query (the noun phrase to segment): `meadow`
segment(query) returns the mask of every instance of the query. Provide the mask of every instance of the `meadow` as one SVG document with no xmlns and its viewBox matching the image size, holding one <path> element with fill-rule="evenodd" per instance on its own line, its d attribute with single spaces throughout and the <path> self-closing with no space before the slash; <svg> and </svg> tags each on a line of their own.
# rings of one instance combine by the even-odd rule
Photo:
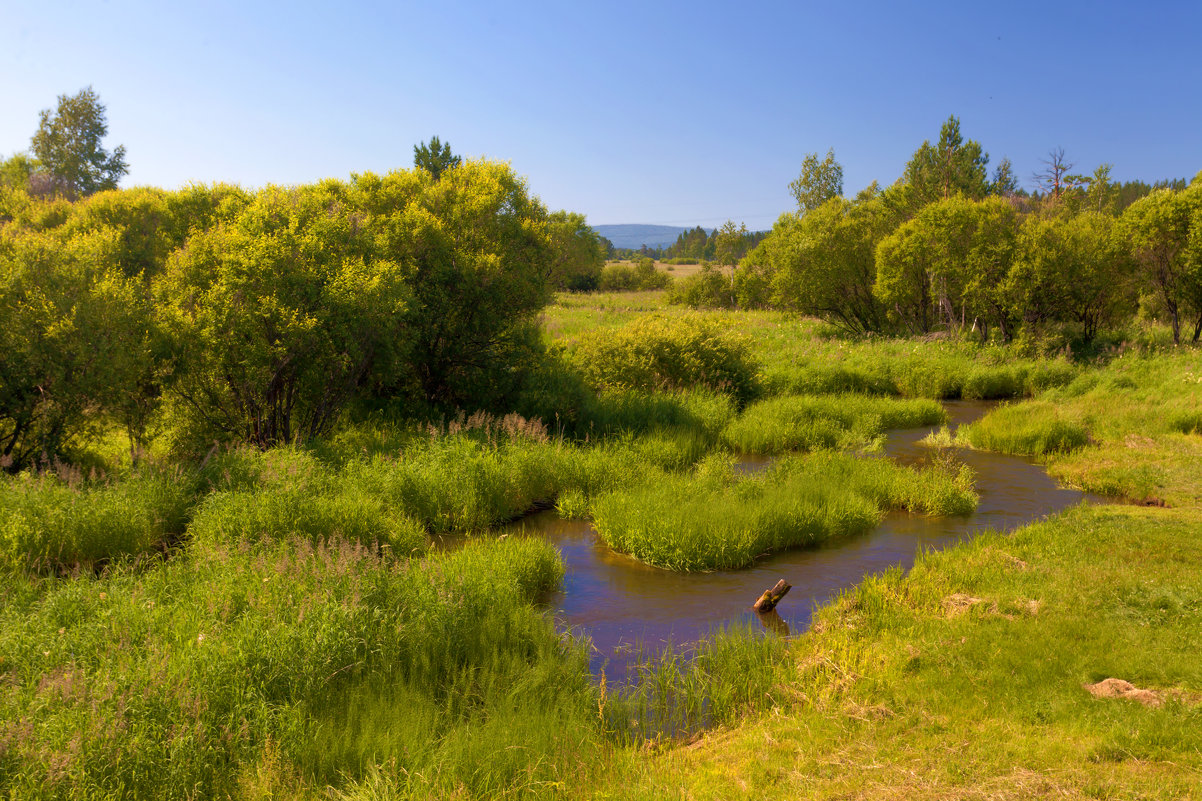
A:
<svg viewBox="0 0 1202 801">
<path fill-rule="evenodd" d="M 0 485 L 0 786 L 12 798 L 738 797 L 776 793 L 817 797 L 1190 797 L 1202 772 L 1202 679 L 1195 653 L 1202 615 L 1202 484 L 1202 364 L 1195 349 L 1163 347 L 1163 331 L 1132 336 L 1145 344 L 1088 362 L 948 339 L 846 337 L 825 324 L 775 311 L 696 311 L 666 304 L 664 291 L 560 295 L 542 314 L 542 339 L 553 364 L 522 415 L 464 414 L 421 425 L 383 410 L 341 420 L 328 434 L 299 445 L 215 447 L 201 458 L 178 457 L 166 431 L 134 463 L 117 430 L 97 430 L 74 459 L 5 477 Z M 1060 481 L 1131 503 L 1073 510 L 1010 535 L 990 534 L 850 588 L 818 614 L 811 630 L 788 640 L 749 631 L 727 630 L 692 648 L 651 654 L 629 683 L 616 687 L 590 676 L 585 635 L 557 631 L 543 603 L 564 571 L 556 550 L 541 540 L 497 536 L 498 527 L 537 508 L 592 521 L 607 546 L 667 570 L 744 567 L 774 549 L 813 546 L 869 530 L 888 510 L 930 515 L 964 514 L 975 507 L 974 476 L 952 459 L 899 467 L 876 455 L 888 429 L 940 425 L 947 398 L 1000 399 L 1005 403 L 958 433 L 957 445 L 1039 458 Z M 1083 687 L 1114 676 L 1153 693 L 1143 700 L 1095 698 Z M 738 459 L 771 455 L 770 468 L 752 476 L 733 470 Z"/>
</svg>

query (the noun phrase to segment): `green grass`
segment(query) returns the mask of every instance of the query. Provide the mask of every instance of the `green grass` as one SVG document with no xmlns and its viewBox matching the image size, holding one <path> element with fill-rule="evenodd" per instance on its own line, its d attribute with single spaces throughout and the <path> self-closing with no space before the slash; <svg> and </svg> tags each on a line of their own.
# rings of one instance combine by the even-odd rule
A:
<svg viewBox="0 0 1202 801">
<path fill-rule="evenodd" d="M 527 771 L 555 758 L 554 741 L 534 736 L 528 746 L 504 737 L 499 728 L 476 752 L 443 742 L 440 733 L 513 719 L 557 697 L 569 720 L 585 720 L 595 701 L 578 648 L 564 643 L 530 603 L 558 583 L 563 570 L 552 546 L 528 540 L 481 543 L 424 561 L 399 562 L 344 539 L 318 545 L 296 539 L 255 546 L 206 546 L 148 571 L 116 566 L 101 578 L 21 579 L 6 581 L 0 613 L 0 670 L 6 679 L 0 701 L 0 784 L 15 798 L 161 797 L 214 797 L 237 794 L 247 768 L 277 759 L 297 767 L 298 781 L 340 781 L 336 771 L 362 772 L 374 753 L 395 755 L 394 770 L 423 774 L 445 790 L 473 786 L 477 757 L 520 749 L 508 771 L 494 772 L 481 790 L 527 781 Z M 350 735 L 362 720 L 344 715 L 347 701 L 362 715 L 365 688 L 386 690 L 409 705 L 394 716 L 432 724 L 420 730 L 370 726 L 364 737 Z M 336 742 L 347 756 L 343 762 L 317 759 Z"/>
<path fill-rule="evenodd" d="M 946 414 L 937 402 L 926 400 L 898 400 L 857 395 L 831 395 L 827 396 L 787 396 L 772 398 L 754 404 L 724 429 L 723 436 L 728 445 L 737 451 L 750 454 L 776 454 L 789 451 L 862 448 L 869 445 L 887 429 L 935 425 L 946 421 Z"/>
<path fill-rule="evenodd" d="M 1054 405 L 1046 401 L 1033 401 L 1017 406 L 1004 406 L 992 411 L 985 417 L 958 430 L 957 438 L 977 448 L 1001 453 L 1041 457 L 1053 454 L 1070 452 L 1087 444 L 1089 437 L 1086 427 L 1079 422 L 1068 418 Z"/>
<path fill-rule="evenodd" d="M 785 548 L 811 546 L 866 531 L 876 525 L 886 509 L 902 509 L 931 514 L 970 513 L 976 502 L 970 471 L 941 466 L 919 470 L 897 466 L 885 461 L 825 453 L 784 460 L 763 474 L 740 479 L 721 469 L 700 470 L 694 475 L 674 475 L 631 489 L 619 490 L 597 498 L 592 505 L 593 520 L 600 537 L 612 547 L 658 567 L 689 571 L 745 567 L 763 554 Z"/>
<path fill-rule="evenodd" d="M 12 569 L 37 571 L 87 568 L 120 557 L 135 556 L 163 548 L 183 531 L 193 497 L 191 478 L 179 471 L 145 470 L 108 484 L 69 476 L 66 480 L 53 473 L 34 476 L 28 474 L 0 480 L 0 565 Z"/>
</svg>

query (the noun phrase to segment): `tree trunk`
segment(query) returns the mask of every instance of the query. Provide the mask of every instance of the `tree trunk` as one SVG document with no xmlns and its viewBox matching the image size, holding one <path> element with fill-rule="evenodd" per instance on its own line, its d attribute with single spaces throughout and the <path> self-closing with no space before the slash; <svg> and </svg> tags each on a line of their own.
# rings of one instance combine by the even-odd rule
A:
<svg viewBox="0 0 1202 801">
<path fill-rule="evenodd" d="M 787 593 L 791 589 L 791 585 L 781 579 L 771 588 L 764 591 L 752 607 L 755 611 L 763 613 L 772 611 L 780 601 Z"/>
</svg>

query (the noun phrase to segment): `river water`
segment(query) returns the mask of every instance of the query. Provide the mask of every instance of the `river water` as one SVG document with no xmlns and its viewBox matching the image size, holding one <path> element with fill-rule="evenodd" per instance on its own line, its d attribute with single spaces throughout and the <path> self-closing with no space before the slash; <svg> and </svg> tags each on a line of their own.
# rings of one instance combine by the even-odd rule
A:
<svg viewBox="0 0 1202 801">
<path fill-rule="evenodd" d="M 979 507 L 971 516 L 938 517 L 891 512 L 872 532 L 818 548 L 793 550 L 773 554 L 744 569 L 684 574 L 647 566 L 604 545 L 589 522 L 559 519 L 552 509 L 515 522 L 510 530 L 536 534 L 556 544 L 562 555 L 566 573 L 562 589 L 546 599 L 560 626 L 589 637 L 593 645 L 591 666 L 594 673 L 604 670 L 612 679 L 621 679 L 634 653 L 656 653 L 668 644 L 687 647 L 720 626 L 744 622 L 766 626 L 782 634 L 805 631 L 815 609 L 867 576 L 897 565 L 909 569 L 919 551 L 943 548 L 989 529 L 1010 530 L 1084 501 L 1102 500 L 1084 493 L 1057 487 L 1041 466 L 1022 458 L 962 449 L 955 454 L 976 472 Z M 917 443 L 934 429 L 923 428 L 888 432 L 885 455 L 901 463 L 919 462 L 931 452 Z M 759 595 L 780 578 L 794 585 L 773 616 L 759 616 L 749 608 Z M 946 403 L 951 428 L 976 419 L 995 404 L 986 402 L 956 401 Z M 763 467 L 764 460 L 748 460 L 745 470 Z"/>
</svg>

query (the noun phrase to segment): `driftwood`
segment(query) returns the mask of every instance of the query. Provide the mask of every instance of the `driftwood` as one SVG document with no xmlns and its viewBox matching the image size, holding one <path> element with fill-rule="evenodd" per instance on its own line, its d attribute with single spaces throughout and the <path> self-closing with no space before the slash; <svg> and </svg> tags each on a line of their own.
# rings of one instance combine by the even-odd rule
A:
<svg viewBox="0 0 1202 801">
<path fill-rule="evenodd" d="M 787 593 L 791 589 L 791 585 L 781 579 L 772 588 L 764 591 L 757 601 L 754 603 L 752 608 L 757 612 L 764 613 L 772 611 L 780 601 Z"/>
</svg>

